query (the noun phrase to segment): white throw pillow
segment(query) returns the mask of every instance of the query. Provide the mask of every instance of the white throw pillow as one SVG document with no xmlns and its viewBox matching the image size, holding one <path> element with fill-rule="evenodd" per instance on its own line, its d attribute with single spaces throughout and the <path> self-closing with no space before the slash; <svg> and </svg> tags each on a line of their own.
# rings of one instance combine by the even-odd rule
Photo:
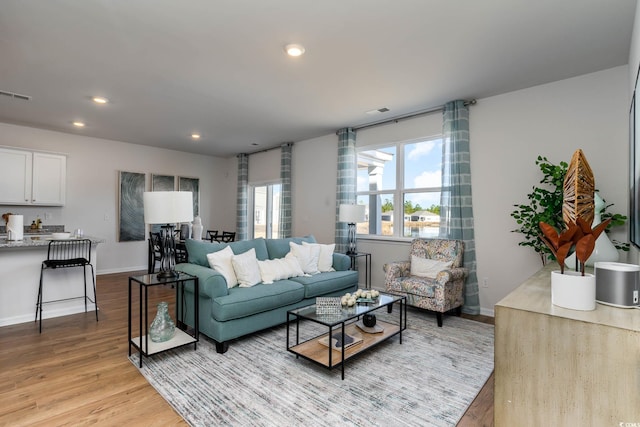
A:
<svg viewBox="0 0 640 427">
<path fill-rule="evenodd" d="M 443 270 L 451 268 L 452 262 L 446 262 L 429 259 L 422 258 L 412 255 L 411 260 L 411 275 L 415 276 L 424 277 L 435 279 L 438 273 Z"/>
<path fill-rule="evenodd" d="M 320 249 L 318 261 L 318 270 L 321 272 L 336 271 L 332 268 L 333 262 L 333 255 L 335 248 L 335 244 L 320 244 L 314 243 L 302 242 L 302 246 L 318 246 Z"/>
<path fill-rule="evenodd" d="M 275 281 L 294 277 L 303 276 L 304 274 L 296 258 L 292 257 L 288 258 L 284 258 L 262 261 L 258 261 L 262 282 L 265 284 L 271 284 Z"/>
<path fill-rule="evenodd" d="M 208 261 L 211 268 L 223 275 L 227 283 L 228 289 L 238 285 L 238 281 L 232 263 L 233 252 L 229 246 L 228 246 L 221 250 L 213 253 L 207 254 Z"/>
<path fill-rule="evenodd" d="M 317 274 L 321 271 L 318 270 L 318 262 L 320 251 L 320 246 L 307 246 L 299 245 L 293 242 L 289 242 L 290 248 L 290 252 L 285 256 L 289 258 L 295 257 L 305 274 Z"/>
<path fill-rule="evenodd" d="M 250 287 L 260 283 L 261 279 L 260 271 L 254 247 L 248 251 L 238 255 L 234 255 L 232 258 L 232 264 L 240 287 Z"/>
</svg>

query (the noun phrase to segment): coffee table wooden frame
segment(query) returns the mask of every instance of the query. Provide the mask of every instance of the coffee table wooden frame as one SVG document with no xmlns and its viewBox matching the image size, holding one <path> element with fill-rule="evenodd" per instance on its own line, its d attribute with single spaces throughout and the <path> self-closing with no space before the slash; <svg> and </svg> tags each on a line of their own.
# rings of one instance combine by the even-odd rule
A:
<svg viewBox="0 0 640 427">
<path fill-rule="evenodd" d="M 405 296 L 381 293 L 378 301 L 373 303 L 359 304 L 354 308 L 342 310 L 342 315 L 317 315 L 315 311 L 315 305 L 287 311 L 287 350 L 298 357 L 302 357 L 315 363 L 330 369 L 340 366 L 342 380 L 344 380 L 344 367 L 346 361 L 368 349 L 399 334 L 399 343 L 402 344 L 402 332 L 407 328 L 407 305 Z M 399 320 L 397 324 L 378 320 L 377 324 L 384 327 L 383 333 L 367 333 L 359 329 L 355 324 L 364 314 L 374 312 L 384 307 L 391 313 L 394 304 L 399 306 Z M 300 330 L 301 320 L 307 320 L 328 327 L 328 332 L 300 342 Z M 342 334 L 342 350 L 336 350 L 319 343 L 319 339 L 332 335 L 335 330 L 340 330 Z M 346 349 L 344 347 L 344 334 L 352 334 L 356 331 L 363 337 L 363 341 Z M 291 336 L 290 331 L 293 324 L 295 324 L 295 344 L 291 345 Z"/>
</svg>

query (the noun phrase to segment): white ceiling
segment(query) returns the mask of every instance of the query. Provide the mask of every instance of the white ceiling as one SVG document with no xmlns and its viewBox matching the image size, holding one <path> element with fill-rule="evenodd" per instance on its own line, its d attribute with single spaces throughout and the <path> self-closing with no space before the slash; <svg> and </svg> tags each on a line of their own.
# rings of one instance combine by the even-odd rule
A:
<svg viewBox="0 0 640 427">
<path fill-rule="evenodd" d="M 627 64 L 636 2 L 632 0 L 217 0 L 2 0 L 0 4 L 0 90 L 32 96 L 30 102 L 0 95 L 0 121 L 53 130 L 198 153 L 225 156 L 262 150 L 290 141 L 298 141 L 328 134 L 342 127 L 360 125 L 434 107 L 454 99 L 481 98 Z M 282 50 L 286 43 L 301 43 L 307 50 L 301 58 L 288 58 Z M 104 95 L 113 102 L 99 107 L 89 100 L 92 95 Z M 371 117 L 364 112 L 385 106 L 391 111 Z M 76 130 L 70 122 L 83 119 L 88 126 Z M 192 131 L 203 134 L 199 143 L 190 140 Z"/>
</svg>

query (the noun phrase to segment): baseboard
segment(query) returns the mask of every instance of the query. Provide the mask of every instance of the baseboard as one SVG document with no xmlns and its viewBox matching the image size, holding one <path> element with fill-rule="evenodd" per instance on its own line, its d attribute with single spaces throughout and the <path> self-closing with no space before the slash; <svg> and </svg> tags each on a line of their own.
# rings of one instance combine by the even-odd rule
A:
<svg viewBox="0 0 640 427">
<path fill-rule="evenodd" d="M 102 275 L 127 272 L 143 271 L 147 271 L 148 266 L 144 265 L 145 266 L 133 266 L 101 270 L 103 269 L 97 270 L 96 275 Z"/>
<path fill-rule="evenodd" d="M 482 308 L 481 306 L 480 313 L 481 315 L 485 315 L 491 317 L 495 317 L 494 310 L 492 309 Z"/>
</svg>

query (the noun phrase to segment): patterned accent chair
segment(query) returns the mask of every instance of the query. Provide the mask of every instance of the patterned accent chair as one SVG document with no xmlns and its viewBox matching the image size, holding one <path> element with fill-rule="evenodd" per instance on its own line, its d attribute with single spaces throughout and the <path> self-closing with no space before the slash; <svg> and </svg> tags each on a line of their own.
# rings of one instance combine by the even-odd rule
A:
<svg viewBox="0 0 640 427">
<path fill-rule="evenodd" d="M 464 243 L 458 240 L 434 239 L 414 239 L 410 246 L 410 261 L 397 261 L 384 264 L 386 289 L 388 293 L 406 296 L 408 305 L 436 312 L 438 326 L 442 327 L 444 313 L 456 308 L 456 314 L 460 315 L 462 306 L 464 302 L 464 284 L 468 276 L 468 269 L 462 267 L 463 263 Z M 418 269 L 419 264 L 421 269 L 426 265 L 432 269 L 429 273 Z M 414 257 L 431 261 L 422 262 Z M 415 260 L 413 272 L 411 259 Z"/>
</svg>

